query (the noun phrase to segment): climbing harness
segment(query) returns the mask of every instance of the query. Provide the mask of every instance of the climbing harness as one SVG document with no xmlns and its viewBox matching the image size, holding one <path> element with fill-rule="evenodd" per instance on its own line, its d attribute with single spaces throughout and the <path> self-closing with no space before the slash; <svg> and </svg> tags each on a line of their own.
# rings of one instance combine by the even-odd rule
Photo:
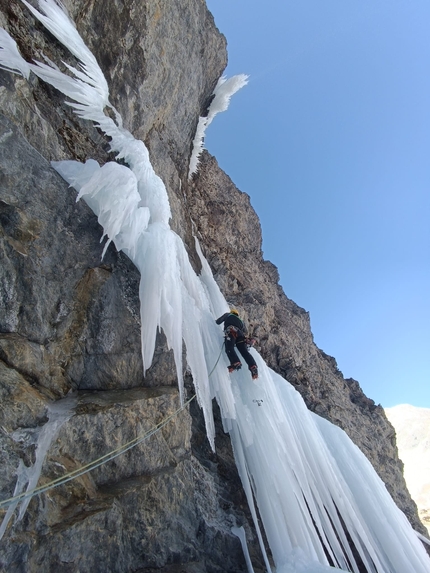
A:
<svg viewBox="0 0 430 573">
<path fill-rule="evenodd" d="M 225 339 L 222 344 L 220 352 L 214 366 L 211 371 L 208 375 L 208 379 L 211 376 L 215 369 L 220 359 L 225 342 Z"/>
<path fill-rule="evenodd" d="M 229 325 L 225 330 L 225 337 L 231 336 L 234 339 L 236 339 L 241 333 L 240 329 L 232 325 Z"/>
<path fill-rule="evenodd" d="M 148 431 L 144 433 L 93 461 L 83 466 L 49 482 L 48 483 L 4 500 L 0 501 L 0 509 L 8 507 L 13 504 L 21 502 L 36 495 L 39 495 L 49 490 L 64 484 L 85 474 L 103 465 L 121 455 L 149 438 L 160 430 L 181 412 L 196 398 L 196 393 L 172 414 Z M 212 375 L 218 363 L 222 353 L 224 342 L 221 348 L 220 353 L 214 366 L 208 375 L 208 379 Z"/>
</svg>

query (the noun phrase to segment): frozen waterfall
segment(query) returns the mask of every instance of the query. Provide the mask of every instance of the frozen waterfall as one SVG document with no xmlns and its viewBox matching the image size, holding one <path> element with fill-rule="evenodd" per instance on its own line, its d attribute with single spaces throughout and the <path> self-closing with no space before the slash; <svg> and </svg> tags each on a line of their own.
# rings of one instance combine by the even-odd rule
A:
<svg viewBox="0 0 430 573">
<path fill-rule="evenodd" d="M 69 74 L 61 73 L 55 65 L 27 63 L 21 57 L 12 39 L 3 31 L 0 36 L 0 66 L 26 77 L 32 72 L 66 94 L 74 111 L 81 117 L 94 122 L 111 138 L 111 148 L 129 167 L 112 162 L 101 167 L 92 159 L 83 164 L 72 161 L 55 163 L 54 167 L 78 192 L 94 211 L 108 238 L 134 261 L 141 274 L 140 294 L 142 321 L 142 352 L 145 370 L 151 366 L 157 329 L 161 327 L 174 354 L 181 398 L 183 394 L 182 344 L 186 349 L 186 360 L 194 381 L 198 401 L 204 413 L 209 441 L 214 448 L 214 426 L 212 414 L 212 398 L 216 398 L 220 406 L 225 430 L 230 434 L 237 465 L 258 533 L 257 507 L 261 518 L 278 573 L 316 573 L 330 570 L 330 565 L 341 570 L 359 572 L 347 535 L 369 573 L 428 573 L 430 560 L 407 520 L 394 503 L 368 461 L 343 431 L 308 411 L 301 397 L 288 382 L 268 368 L 256 351 L 252 350 L 261 376 L 254 382 L 246 370 L 227 375 L 225 355 L 209 377 L 222 347 L 223 335 L 213 319 L 224 313 L 228 307 L 197 244 L 202 263 L 202 273 L 198 277 L 192 268 L 182 241 L 169 227 L 170 207 L 164 183 L 153 170 L 146 147 L 123 128 L 117 113 L 115 122 L 104 114 L 104 107 L 109 105 L 107 84 L 100 69 L 70 20 L 54 0 L 39 0 L 40 13 L 23 0 L 32 12 L 80 61 L 79 70 L 68 66 Z M 261 545 L 269 572 L 270 567 L 260 534 Z"/>
</svg>

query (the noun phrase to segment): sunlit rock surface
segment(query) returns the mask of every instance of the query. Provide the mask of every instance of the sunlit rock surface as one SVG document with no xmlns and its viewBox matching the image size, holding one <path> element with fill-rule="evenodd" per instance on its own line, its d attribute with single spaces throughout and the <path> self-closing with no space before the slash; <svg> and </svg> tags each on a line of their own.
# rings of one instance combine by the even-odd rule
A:
<svg viewBox="0 0 430 573">
<path fill-rule="evenodd" d="M 404 475 L 409 492 L 417 505 L 420 518 L 430 533 L 430 409 L 416 407 L 404 404 L 385 409 L 385 413 L 395 429 L 399 456 L 404 465 Z"/>
</svg>

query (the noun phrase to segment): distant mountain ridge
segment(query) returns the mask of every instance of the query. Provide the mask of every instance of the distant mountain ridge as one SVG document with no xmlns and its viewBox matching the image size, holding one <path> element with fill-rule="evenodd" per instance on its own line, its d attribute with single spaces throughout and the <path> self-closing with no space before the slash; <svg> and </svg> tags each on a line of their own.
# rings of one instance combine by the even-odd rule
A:
<svg viewBox="0 0 430 573">
<path fill-rule="evenodd" d="M 404 464 L 404 474 L 407 486 L 411 495 L 418 507 L 419 517 L 430 533 L 430 408 L 418 408 L 408 404 L 402 404 L 385 410 L 387 417 L 396 430 L 397 444 L 400 458 Z"/>
</svg>

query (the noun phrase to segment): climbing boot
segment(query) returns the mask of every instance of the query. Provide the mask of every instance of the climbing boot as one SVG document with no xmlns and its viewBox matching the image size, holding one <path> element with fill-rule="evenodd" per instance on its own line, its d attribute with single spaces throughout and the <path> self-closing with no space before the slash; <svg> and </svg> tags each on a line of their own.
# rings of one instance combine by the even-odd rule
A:
<svg viewBox="0 0 430 573">
<path fill-rule="evenodd" d="M 240 370 L 242 365 L 241 362 L 237 362 L 233 364 L 230 364 L 230 366 L 228 366 L 228 370 L 230 374 L 231 373 L 236 370 Z"/>
<path fill-rule="evenodd" d="M 254 380 L 258 378 L 258 369 L 256 365 L 255 365 L 250 368 L 250 369 L 253 381 Z"/>
</svg>

